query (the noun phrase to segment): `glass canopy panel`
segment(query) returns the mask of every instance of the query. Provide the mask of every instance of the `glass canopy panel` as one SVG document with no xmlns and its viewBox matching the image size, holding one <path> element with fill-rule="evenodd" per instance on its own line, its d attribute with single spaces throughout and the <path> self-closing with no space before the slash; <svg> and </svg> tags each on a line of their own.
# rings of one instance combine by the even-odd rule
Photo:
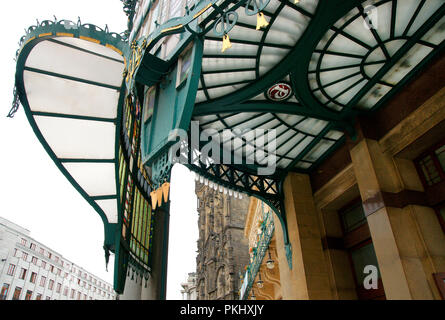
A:
<svg viewBox="0 0 445 320">
<path fill-rule="evenodd" d="M 41 142 L 47 147 L 49 154 L 67 177 L 74 180 L 74 184 L 90 202 L 97 204 L 96 209 L 101 215 L 105 214 L 108 223 L 117 223 L 117 195 L 115 171 L 116 147 L 116 120 L 124 65 L 122 57 L 114 46 L 101 45 L 91 38 L 84 40 L 70 36 L 68 28 L 64 36 L 49 37 L 42 41 L 39 39 L 32 43 L 33 39 L 25 45 L 32 44 L 29 51 L 23 50 L 27 55 L 22 64 L 17 69 L 26 96 L 24 106 Z"/>
<path fill-rule="evenodd" d="M 105 85 L 120 87 L 122 83 L 122 77 L 118 78 L 116 74 L 122 73 L 124 67 L 123 63 L 106 57 L 61 44 L 61 43 L 51 40 L 41 42 L 34 47 L 26 62 L 25 67 L 31 68 L 75 78 L 99 83 Z"/>
<path fill-rule="evenodd" d="M 317 161 L 334 143 L 334 141 L 332 141 L 323 139 L 302 159 L 304 160 L 313 163 Z"/>
<path fill-rule="evenodd" d="M 445 40 L 445 16 L 444 16 L 435 24 L 433 28 L 426 33 L 422 38 L 423 41 L 426 41 L 435 45 L 438 45 Z"/>
<path fill-rule="evenodd" d="M 393 88 L 382 84 L 376 84 L 372 89 L 368 91 L 366 95 L 361 99 L 357 105 L 358 108 L 363 109 L 372 109 L 378 102 L 382 98 Z"/>
<path fill-rule="evenodd" d="M 395 64 L 391 69 L 382 79 L 384 81 L 390 84 L 394 85 L 401 81 L 408 73 L 428 55 L 433 49 L 424 45 L 416 44 L 411 50 L 407 52 L 404 57 Z"/>
<path fill-rule="evenodd" d="M 236 69 L 255 68 L 255 58 L 249 59 L 241 59 L 233 58 L 229 59 L 221 58 L 216 58 L 212 59 L 208 58 L 203 58 L 202 69 L 203 73 L 210 73 L 213 71 L 220 71 Z"/>
<path fill-rule="evenodd" d="M 255 14 L 247 16 L 244 5 L 235 10 L 239 17 L 237 23 L 228 33 L 231 43 L 231 48 L 222 53 L 222 36 L 216 36 L 212 30 L 205 36 L 201 84 L 202 93 L 197 95 L 196 103 L 204 102 L 205 98 L 212 100 L 225 96 L 255 81 L 258 76 L 262 76 L 279 63 L 289 52 L 301 37 L 310 21 L 318 3 L 316 0 L 296 5 L 277 0 L 271 0 L 262 11 L 269 24 L 267 28 L 256 30 L 257 18 Z M 246 78 L 244 72 L 250 72 L 251 76 Z"/>
<path fill-rule="evenodd" d="M 257 50 L 258 46 L 256 45 L 240 43 L 232 43 L 232 47 L 228 50 L 224 52 L 224 56 L 249 56 L 256 55 Z M 207 55 L 222 55 L 221 51 L 222 45 L 221 41 L 210 40 L 206 40 L 204 44 L 204 57 Z"/>
<path fill-rule="evenodd" d="M 64 163 L 63 165 L 80 186 L 90 197 L 103 196 L 114 196 L 118 193 L 116 192 L 115 171 L 115 167 L 114 163 Z"/>
<path fill-rule="evenodd" d="M 249 80 L 254 80 L 255 78 L 255 72 L 251 71 L 241 71 L 243 72 L 221 73 L 217 73 L 205 75 L 204 76 L 203 75 L 206 86 L 209 87 L 220 85 L 222 86 L 228 84 Z"/>
<path fill-rule="evenodd" d="M 108 122 L 94 121 L 54 117 L 40 116 L 35 116 L 35 121 L 45 140 L 58 158 L 67 159 L 113 159 L 115 150 L 115 124 Z"/>
<path fill-rule="evenodd" d="M 357 107 L 371 109 L 376 104 L 391 90 L 391 86 L 396 86 L 418 65 L 428 58 L 435 46 L 443 41 L 443 36 L 437 36 L 442 24 L 438 23 L 430 30 L 420 28 L 430 21 L 439 9 L 443 9 L 444 1 L 430 0 L 421 1 L 413 0 L 404 1 L 398 0 L 388 1 L 381 1 L 373 0 L 364 2 L 337 21 L 331 29 L 322 37 L 317 46 L 317 50 L 313 53 L 309 67 L 308 80 L 314 96 L 324 106 L 339 111 L 346 107 L 350 108 L 356 105 L 351 105 L 353 100 L 359 100 Z M 410 42 L 410 36 L 419 36 L 417 32 L 426 33 L 421 40 L 431 39 L 431 43 L 418 43 Z M 366 86 L 370 80 L 377 84 Z M 371 28 L 367 21 L 371 21 L 375 28 Z M 364 87 L 373 89 L 367 92 L 363 91 Z M 397 54 L 399 60 L 390 60 Z M 386 75 L 379 71 L 385 67 Z M 365 12 L 370 9 L 369 16 Z"/>
<path fill-rule="evenodd" d="M 81 39 L 69 37 L 57 37 L 53 41 L 61 42 L 74 47 L 78 49 L 85 50 L 92 53 L 96 55 L 100 55 L 123 62 L 123 58 L 121 54 L 104 46 L 94 43 L 90 41 L 86 41 Z"/>
<path fill-rule="evenodd" d="M 97 200 L 96 202 L 99 207 L 104 211 L 107 217 L 109 223 L 117 223 L 118 221 L 118 214 L 117 201 L 114 199 L 108 199 L 104 200 Z"/>
<path fill-rule="evenodd" d="M 116 90 L 53 76 L 35 72 L 25 71 L 24 76 L 25 88 L 27 92 L 27 96 L 30 107 L 33 112 L 45 112 L 58 114 L 84 116 L 111 119 L 117 118 L 117 109 L 115 106 L 120 93 Z"/>
</svg>

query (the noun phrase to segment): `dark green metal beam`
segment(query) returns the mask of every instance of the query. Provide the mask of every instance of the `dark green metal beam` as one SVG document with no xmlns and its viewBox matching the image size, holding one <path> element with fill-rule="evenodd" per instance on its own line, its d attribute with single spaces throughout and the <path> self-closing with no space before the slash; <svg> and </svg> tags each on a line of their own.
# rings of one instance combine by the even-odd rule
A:
<svg viewBox="0 0 445 320">
<path fill-rule="evenodd" d="M 340 115 L 334 114 L 334 115 L 315 109 L 308 108 L 296 103 L 288 102 L 281 102 L 279 103 L 267 101 L 248 101 L 243 103 L 238 103 L 225 106 L 219 105 L 213 105 L 207 106 L 199 104 L 195 106 L 194 112 L 194 116 L 201 116 L 222 113 L 235 112 L 233 113 L 252 112 L 259 112 L 282 113 L 305 116 L 322 120 L 331 121 L 341 121 Z"/>
</svg>

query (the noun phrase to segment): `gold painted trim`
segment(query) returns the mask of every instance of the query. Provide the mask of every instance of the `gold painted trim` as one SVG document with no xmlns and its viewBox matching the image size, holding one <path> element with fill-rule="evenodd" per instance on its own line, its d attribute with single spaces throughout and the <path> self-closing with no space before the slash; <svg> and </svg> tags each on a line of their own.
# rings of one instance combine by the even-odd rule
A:
<svg viewBox="0 0 445 320">
<path fill-rule="evenodd" d="M 59 32 L 55 34 L 58 36 L 67 37 L 74 37 L 74 34 L 68 33 Z"/>
<path fill-rule="evenodd" d="M 78 37 L 83 40 L 89 41 L 95 43 L 100 44 L 100 41 L 89 37 L 82 36 Z"/>
<path fill-rule="evenodd" d="M 163 33 L 170 31 L 176 30 L 181 28 L 184 26 L 181 24 L 179 25 L 165 29 L 160 32 Z"/>
<path fill-rule="evenodd" d="M 122 56 L 123 55 L 122 51 L 118 49 L 112 45 L 108 44 L 106 44 L 106 47 L 116 52 Z"/>
<path fill-rule="evenodd" d="M 25 44 L 26 45 L 33 40 L 37 39 L 35 38 L 37 37 L 33 37 L 28 40 L 27 41 Z"/>
<path fill-rule="evenodd" d="M 51 36 L 52 35 L 51 31 L 50 33 L 44 33 L 39 35 L 38 37 L 41 38 L 39 37 Z"/>
<path fill-rule="evenodd" d="M 213 5 L 211 3 L 209 4 L 193 16 L 194 19 L 198 17 L 204 13 L 206 11 Z"/>
</svg>

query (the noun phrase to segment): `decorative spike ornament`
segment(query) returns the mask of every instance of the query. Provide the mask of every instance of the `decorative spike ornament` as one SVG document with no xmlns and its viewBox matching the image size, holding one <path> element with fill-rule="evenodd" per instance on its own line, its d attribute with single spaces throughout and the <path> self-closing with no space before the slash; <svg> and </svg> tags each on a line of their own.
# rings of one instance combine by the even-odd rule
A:
<svg viewBox="0 0 445 320">
<path fill-rule="evenodd" d="M 169 202 L 168 201 L 170 185 L 170 183 L 166 182 L 161 186 L 162 190 L 163 198 L 165 203 Z"/>
<path fill-rule="evenodd" d="M 232 47 L 229 36 L 227 35 L 229 34 L 224 34 L 223 39 L 223 46 L 221 52 L 224 53 L 225 51 L 226 50 Z"/>
<path fill-rule="evenodd" d="M 156 192 L 157 196 L 156 194 L 157 198 L 157 203 L 159 207 L 162 205 L 162 197 L 163 193 L 162 188 L 158 188 L 155 192 Z"/>
<path fill-rule="evenodd" d="M 260 11 L 257 15 L 257 23 L 256 30 L 258 30 L 264 27 L 267 27 L 269 24 L 265 18 L 263 13 L 261 12 Z"/>
<path fill-rule="evenodd" d="M 154 191 L 150 193 L 152 205 L 152 210 L 155 210 L 157 206 L 158 201 L 157 198 L 157 191 Z"/>
</svg>

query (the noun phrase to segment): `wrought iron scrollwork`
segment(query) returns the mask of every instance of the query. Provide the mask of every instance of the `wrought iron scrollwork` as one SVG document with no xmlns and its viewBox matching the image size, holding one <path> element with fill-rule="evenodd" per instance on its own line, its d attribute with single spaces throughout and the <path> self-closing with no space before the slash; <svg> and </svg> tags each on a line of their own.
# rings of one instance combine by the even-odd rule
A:
<svg viewBox="0 0 445 320">
<path fill-rule="evenodd" d="M 258 14 L 260 12 L 269 4 L 270 0 L 249 0 L 246 5 L 245 10 L 246 15 L 251 16 Z"/>
<path fill-rule="evenodd" d="M 20 105 L 20 101 L 19 96 L 17 91 L 17 87 L 14 87 L 13 94 L 13 100 L 12 107 L 7 116 L 7 117 L 12 118 L 13 118 L 15 114 L 18 110 Z"/>
<path fill-rule="evenodd" d="M 221 14 L 221 15 L 216 21 L 214 25 L 213 30 L 214 34 L 218 36 L 223 36 L 231 31 L 236 24 L 238 20 L 238 14 L 234 11 L 226 11 Z"/>
</svg>

